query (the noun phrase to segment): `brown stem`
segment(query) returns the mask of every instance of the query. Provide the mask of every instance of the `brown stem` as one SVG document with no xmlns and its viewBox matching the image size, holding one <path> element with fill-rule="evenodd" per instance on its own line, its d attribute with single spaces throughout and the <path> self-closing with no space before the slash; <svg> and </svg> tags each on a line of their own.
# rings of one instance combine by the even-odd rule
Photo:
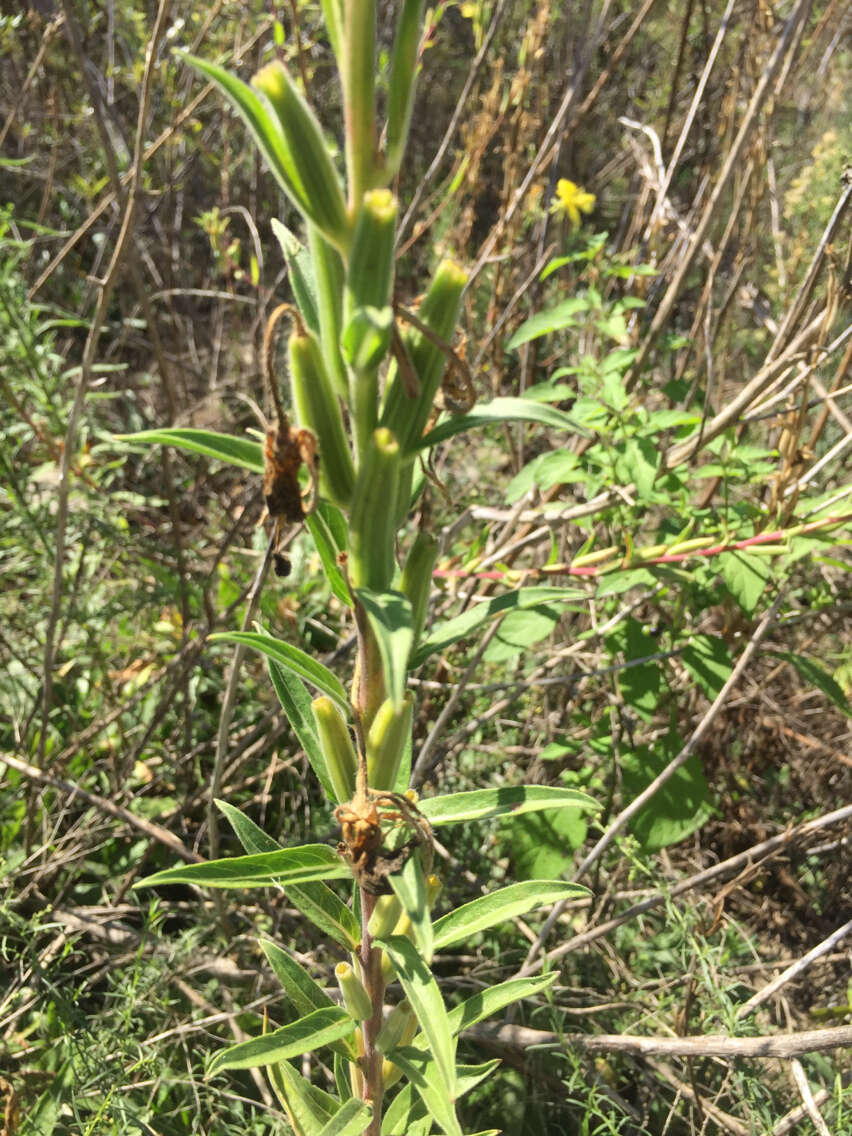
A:
<svg viewBox="0 0 852 1136">
<path fill-rule="evenodd" d="M 364 1131 L 363 1136 L 381 1136 L 381 1110 L 384 1087 L 382 1072 L 383 1056 L 376 1047 L 376 1041 L 383 1022 L 384 981 L 381 964 L 382 952 L 372 946 L 372 938 L 368 930 L 368 924 L 376 903 L 376 897 L 361 888 L 360 893 L 362 920 L 362 941 L 360 951 L 361 979 L 370 998 L 373 1009 L 372 1017 L 362 1024 L 363 1054 L 361 1067 L 364 1079 L 363 1099 L 372 1103 L 373 1115 L 370 1125 Z"/>
</svg>

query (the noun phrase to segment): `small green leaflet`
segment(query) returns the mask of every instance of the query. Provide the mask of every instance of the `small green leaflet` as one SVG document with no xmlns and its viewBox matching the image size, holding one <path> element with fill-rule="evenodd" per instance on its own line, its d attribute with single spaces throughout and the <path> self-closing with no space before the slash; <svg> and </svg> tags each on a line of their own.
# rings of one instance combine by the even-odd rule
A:
<svg viewBox="0 0 852 1136">
<path fill-rule="evenodd" d="M 570 806 L 594 811 L 601 807 L 591 797 L 581 791 L 565 788 L 541 786 L 506 786 L 501 788 L 477 790 L 424 799 L 417 803 L 419 808 L 433 826 L 485 819 L 509 813 L 520 814 L 526 812 Z"/>
<path fill-rule="evenodd" d="M 522 915 L 538 907 L 555 903 L 568 898 L 576 898 L 589 895 L 589 890 L 583 886 L 561 881 L 536 880 L 515 883 L 465 904 L 439 919 L 434 925 L 434 950 L 441 950 L 467 939 L 479 932 L 509 919 Z"/>
<path fill-rule="evenodd" d="M 584 600 L 585 593 L 578 589 L 544 586 L 534 586 L 512 590 L 483 603 L 478 603 L 458 616 L 440 623 L 431 629 L 429 635 L 422 639 L 416 651 L 412 655 L 409 666 L 414 669 L 422 664 L 431 655 L 439 652 L 468 635 L 479 626 L 490 619 L 510 611 L 552 604 L 559 607 L 576 600 Z"/>
<path fill-rule="evenodd" d="M 260 944 L 276 976 L 297 1013 L 305 1015 L 334 1005 L 333 1001 L 301 965 L 284 950 L 269 940 L 261 939 Z M 331 1047 L 347 1059 L 353 1059 L 358 1055 L 353 1041 L 347 1038 L 332 1042 Z"/>
<path fill-rule="evenodd" d="M 454 1094 L 448 1091 L 437 1063 L 427 1052 L 409 1047 L 401 1047 L 393 1050 L 393 1060 L 417 1091 L 428 1111 L 446 1136 L 464 1136 L 456 1115 L 454 1101 Z"/>
<path fill-rule="evenodd" d="M 416 942 L 426 962 L 430 964 L 434 953 L 431 914 L 428 902 L 425 882 L 419 855 L 410 855 L 401 873 L 391 876 L 389 881 L 394 893 L 401 902 L 406 913 L 409 917 Z"/>
<path fill-rule="evenodd" d="M 298 1072 L 289 1061 L 281 1061 L 267 1068 L 267 1074 L 284 1106 L 295 1130 L 303 1136 L 319 1136 L 323 1128 L 338 1111 L 339 1103 L 335 1098 L 310 1082 Z"/>
<path fill-rule="evenodd" d="M 341 1007 L 333 1006 L 317 1010 L 296 1022 L 249 1041 L 230 1047 L 215 1054 L 208 1068 L 209 1077 L 225 1069 L 243 1069 L 271 1065 L 319 1048 L 354 1033 L 355 1023 Z"/>
<path fill-rule="evenodd" d="M 349 588 L 337 560 L 338 553 L 333 537 L 325 521 L 319 512 L 314 512 L 306 517 L 306 524 L 321 560 L 325 574 L 334 595 L 347 607 L 351 607 L 351 598 Z"/>
<path fill-rule="evenodd" d="M 347 877 L 351 875 L 350 870 L 333 849 L 326 845 L 314 844 L 295 848 L 224 859 L 166 869 L 138 882 L 135 887 L 144 887 L 183 883 L 218 888 L 243 888 L 281 885 Z"/>
<path fill-rule="evenodd" d="M 253 648 L 279 663 L 310 683 L 334 700 L 348 714 L 349 702 L 342 684 L 332 672 L 303 651 L 266 633 L 241 631 L 216 633 L 209 636 L 209 641 L 228 642 L 242 644 Z"/>
<path fill-rule="evenodd" d="M 321 1130 L 318 1136 L 361 1136 L 369 1124 L 372 1118 L 372 1107 L 365 1102 L 356 1100 L 352 1098 L 345 1102 L 340 1109 Z"/>
<path fill-rule="evenodd" d="M 506 350 L 514 350 L 525 343 L 557 330 L 577 326 L 577 320 L 573 317 L 594 307 L 592 298 L 585 296 L 577 296 L 564 300 L 553 308 L 537 313 L 522 324 L 514 334 L 506 345 Z"/>
<path fill-rule="evenodd" d="M 290 724 L 329 800 L 336 801 L 334 789 L 327 769 L 326 760 L 318 740 L 315 722 L 311 708 L 311 698 L 302 680 L 295 674 L 269 657 L 267 661 L 273 686 Z"/>
<path fill-rule="evenodd" d="M 144 431 L 128 435 L 116 435 L 116 440 L 132 443 L 169 445 L 217 459 L 262 475 L 264 470 L 263 451 L 260 443 L 200 429 L 182 428 L 170 428 Z"/>
</svg>

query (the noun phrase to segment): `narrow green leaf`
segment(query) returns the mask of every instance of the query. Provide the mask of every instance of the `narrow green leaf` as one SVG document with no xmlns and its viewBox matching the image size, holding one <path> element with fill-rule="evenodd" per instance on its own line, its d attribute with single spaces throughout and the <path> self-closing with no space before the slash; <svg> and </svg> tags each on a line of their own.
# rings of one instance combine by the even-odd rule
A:
<svg viewBox="0 0 852 1136">
<path fill-rule="evenodd" d="M 576 422 L 565 412 L 544 403 L 516 397 L 500 397 L 473 409 L 465 415 L 448 417 L 423 436 L 418 443 L 417 449 L 428 449 L 460 433 L 488 425 L 509 422 L 523 421 L 573 433 L 586 437 L 591 437 L 590 432 Z"/>
<path fill-rule="evenodd" d="M 445 1006 L 438 986 L 428 967 L 413 944 L 403 936 L 392 936 L 378 942 L 387 953 L 426 1038 L 438 1069 L 444 1092 L 452 1101 L 455 1093 L 455 1048 Z"/>
<path fill-rule="evenodd" d="M 418 52 L 420 41 L 423 0 L 403 0 L 399 13 L 391 56 L 391 70 L 387 98 L 387 164 L 389 173 L 392 178 L 399 168 L 405 150 L 414 98 L 418 68 Z"/>
<path fill-rule="evenodd" d="M 364 589 L 356 589 L 356 595 L 364 608 L 380 652 L 388 694 L 395 711 L 401 711 L 405 690 L 409 656 L 413 642 L 413 621 L 411 602 L 401 592 L 374 593 Z"/>
<path fill-rule="evenodd" d="M 485 819 L 509 813 L 519 814 L 544 809 L 562 808 L 567 806 L 595 810 L 601 807 L 590 796 L 577 790 L 544 786 L 506 786 L 501 788 L 478 790 L 422 799 L 417 805 L 433 826 Z"/>
<path fill-rule="evenodd" d="M 317 291 L 310 252 L 282 222 L 275 218 L 271 218 L 272 230 L 278 241 L 286 261 L 291 285 L 299 310 L 307 327 L 317 335 L 321 334 L 317 304 Z"/>
<path fill-rule="evenodd" d="M 504 921 L 524 914 L 535 908 L 571 897 L 575 898 L 590 894 L 588 888 L 563 881 L 534 880 L 516 883 L 463 905 L 439 919 L 434 926 L 434 947 L 436 951 L 467 939 L 472 935 Z"/>
<path fill-rule="evenodd" d="M 215 633 L 209 637 L 210 641 L 239 643 L 254 648 L 282 665 L 310 683 L 335 701 L 348 713 L 349 709 L 349 702 L 342 684 L 329 669 L 298 648 L 279 640 L 268 634 L 260 632 L 240 632 Z"/>
<path fill-rule="evenodd" d="M 336 1005 L 322 988 L 292 956 L 270 940 L 261 938 L 260 945 L 284 991 L 297 1013 L 303 1016 Z M 331 1043 L 332 1050 L 348 1060 L 358 1057 L 353 1038 L 344 1038 Z"/>
<path fill-rule="evenodd" d="M 361 933 L 358 922 L 353 913 L 330 888 L 319 882 L 286 886 L 286 894 L 296 908 L 319 929 L 348 950 L 355 950 L 360 945 Z"/>
<path fill-rule="evenodd" d="M 463 1136 L 456 1114 L 453 1094 L 448 1090 L 438 1063 L 426 1052 L 410 1047 L 401 1047 L 393 1050 L 393 1060 L 417 1091 L 428 1111 L 446 1136 Z"/>
<path fill-rule="evenodd" d="M 317 1049 L 354 1033 L 355 1023 L 341 1007 L 332 1006 L 314 1011 L 298 1021 L 257 1038 L 230 1047 L 215 1054 L 208 1068 L 208 1075 L 211 1076 L 225 1069 L 241 1069 L 272 1065 Z"/>
<path fill-rule="evenodd" d="M 134 887 L 144 887 L 183 883 L 218 888 L 241 888 L 284 885 L 309 881 L 345 878 L 350 875 L 350 870 L 333 849 L 326 845 L 314 844 L 296 848 L 217 860 L 203 863 L 181 866 L 159 872 L 137 883 Z"/>
<path fill-rule="evenodd" d="M 324 755 L 318 740 L 315 723 L 311 708 L 311 698 L 303 683 L 299 677 L 269 657 L 267 661 L 273 686 L 290 723 L 305 753 L 312 768 L 330 801 L 334 802 L 336 798 Z"/>
<path fill-rule="evenodd" d="M 454 643 L 465 637 L 482 624 L 493 618 L 514 610 L 527 609 L 545 604 L 559 606 L 585 599 L 585 593 L 578 589 L 543 586 L 535 586 L 512 590 L 487 601 L 478 603 L 458 616 L 440 623 L 433 627 L 413 653 L 409 665 L 410 669 L 415 669 L 433 654 L 441 652 Z"/>
<path fill-rule="evenodd" d="M 492 1016 L 506 1006 L 539 993 L 551 986 L 557 976 L 555 972 L 544 976 L 509 980 L 475 994 L 453 1009 L 448 1015 L 450 1027 L 454 1036 L 482 1020 Z M 418 1038 L 415 1038 L 413 1044 L 418 1045 Z"/>
<path fill-rule="evenodd" d="M 551 332 L 578 325 L 574 315 L 590 310 L 594 306 L 592 298 L 587 296 L 576 296 L 563 301 L 553 308 L 539 312 L 524 322 L 514 334 L 506 345 L 506 350 L 513 350 L 525 343 Z"/>
<path fill-rule="evenodd" d="M 323 1128 L 319 1136 L 361 1136 L 369 1124 L 372 1118 L 372 1106 L 362 1101 L 358 1101 L 353 1098 L 345 1102 L 340 1109 Z"/>
<path fill-rule="evenodd" d="M 273 852 L 282 850 L 282 845 L 266 833 L 239 809 L 220 799 L 216 799 L 215 804 L 227 819 L 246 853 L 251 854 Z"/>
<path fill-rule="evenodd" d="M 427 1116 L 426 1106 L 414 1093 L 413 1087 L 409 1084 L 399 1092 L 387 1110 L 382 1125 L 382 1136 L 411 1136 L 422 1131 L 428 1134 L 430 1127 L 421 1127 L 422 1119 Z M 493 1072 L 500 1065 L 499 1058 L 479 1065 L 457 1065 L 457 1100 L 463 1096 Z M 495 1129 L 492 1133 L 480 1133 L 476 1136 L 500 1136 Z"/>
<path fill-rule="evenodd" d="M 424 959 L 430 964 L 434 953 L 432 920 L 428 901 L 425 881 L 419 855 L 411 855 L 406 862 L 401 873 L 390 877 L 389 881 L 394 892 L 401 903 L 410 920 L 416 943 Z"/>
<path fill-rule="evenodd" d="M 286 1112 L 292 1126 L 299 1136 L 320 1136 L 323 1128 L 336 1113 L 340 1104 L 334 1097 L 313 1085 L 287 1061 L 281 1061 L 267 1068 L 267 1074 Z"/>
<path fill-rule="evenodd" d="M 810 658 L 790 652 L 769 651 L 766 653 L 789 662 L 798 671 L 802 678 L 823 692 L 837 708 L 847 717 L 852 716 L 852 707 L 842 688 L 832 676 Z"/>
<path fill-rule="evenodd" d="M 321 515 L 317 511 L 307 517 L 306 523 L 313 539 L 331 589 L 335 596 L 347 607 L 352 607 L 352 602 L 349 589 L 342 571 L 338 562 L 338 552 L 331 533 Z"/>
<path fill-rule="evenodd" d="M 264 467 L 262 445 L 258 442 L 205 430 L 188 428 L 170 428 L 144 431 L 127 435 L 115 435 L 116 440 L 130 443 L 171 445 L 181 449 L 211 457 L 262 475 Z"/>
</svg>

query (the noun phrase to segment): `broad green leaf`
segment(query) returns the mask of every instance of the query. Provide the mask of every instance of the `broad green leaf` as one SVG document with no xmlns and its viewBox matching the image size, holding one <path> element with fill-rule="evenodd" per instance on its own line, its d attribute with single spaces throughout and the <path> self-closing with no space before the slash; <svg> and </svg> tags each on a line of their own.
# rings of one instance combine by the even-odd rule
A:
<svg viewBox="0 0 852 1136">
<path fill-rule="evenodd" d="M 273 686 L 290 724 L 329 800 L 335 802 L 336 798 L 324 755 L 319 742 L 311 706 L 311 699 L 301 679 L 289 670 L 269 657 L 267 661 Z"/>
<path fill-rule="evenodd" d="M 473 408 L 468 414 L 446 418 L 421 438 L 417 445 L 419 449 L 428 449 L 458 434 L 488 425 L 522 421 L 590 437 L 589 433 L 565 412 L 541 402 L 515 397 L 501 397 Z"/>
<path fill-rule="evenodd" d="M 424 799 L 417 803 L 420 810 L 434 826 L 486 819 L 510 813 L 516 815 L 546 809 L 573 807 L 596 811 L 600 806 L 590 797 L 581 791 L 565 788 L 541 786 L 505 786 L 500 788 L 477 790 Z"/>
<path fill-rule="evenodd" d="M 296 848 L 218 860 L 168 869 L 150 876 L 134 885 L 136 887 L 160 886 L 170 884 L 184 883 L 217 888 L 242 888 L 272 886 L 349 877 L 350 870 L 333 849 L 326 845 L 314 844 Z"/>
<path fill-rule="evenodd" d="M 438 1069 L 443 1090 L 452 1101 L 455 1093 L 455 1046 L 450 1028 L 446 1009 L 438 986 L 428 967 L 413 944 L 403 936 L 392 936 L 387 939 L 377 941 L 387 953 L 426 1038 Z"/>
<path fill-rule="evenodd" d="M 263 449 L 260 443 L 241 438 L 237 438 L 205 430 L 188 428 L 169 428 L 143 431 L 128 435 L 115 435 L 117 440 L 133 443 L 169 445 L 217 459 L 262 475 L 264 470 Z"/>
<path fill-rule="evenodd" d="M 338 551 L 331 532 L 319 512 L 314 512 L 307 517 L 306 522 L 321 560 L 326 577 L 335 596 L 347 607 L 351 607 L 351 598 L 349 589 L 342 571 L 338 562 Z"/>
<path fill-rule="evenodd" d="M 410 1047 L 401 1047 L 393 1050 L 393 1062 L 399 1067 L 420 1096 L 429 1113 L 446 1136 L 464 1136 L 456 1115 L 454 1100 L 454 1092 L 448 1089 L 438 1062 L 426 1052 Z"/>
<path fill-rule="evenodd" d="M 322 988 L 294 958 L 276 944 L 269 940 L 261 938 L 260 945 L 284 991 L 297 1013 L 301 1015 L 308 1015 L 317 1010 L 325 1009 L 335 1004 Z M 344 1038 L 330 1044 L 332 1049 L 348 1059 L 356 1058 L 357 1052 L 352 1039 Z"/>
<path fill-rule="evenodd" d="M 208 1075 L 213 1075 L 225 1069 L 243 1069 L 272 1065 L 317 1049 L 354 1033 L 355 1023 L 341 1007 L 331 1006 L 313 1012 L 298 1021 L 251 1040 L 230 1047 L 215 1054 L 208 1068 Z"/>
<path fill-rule="evenodd" d="M 426 962 L 430 964 L 433 956 L 433 929 L 425 882 L 419 855 L 411 855 L 406 862 L 401 873 L 391 876 L 389 881 L 393 890 L 409 917 L 417 945 Z"/>
<path fill-rule="evenodd" d="M 216 799 L 215 804 L 227 819 L 246 853 L 253 854 L 272 852 L 282 850 L 282 845 L 266 833 L 239 809 L 220 799 Z"/>
<path fill-rule="evenodd" d="M 350 908 L 345 905 L 333 891 L 324 884 L 319 882 L 285 886 L 287 895 L 296 908 L 318 928 L 331 938 L 349 950 L 356 950 L 361 940 L 361 932 L 358 922 Z"/>
<path fill-rule="evenodd" d="M 655 851 L 680 842 L 699 829 L 713 813 L 709 792 L 699 757 L 694 753 L 687 761 L 652 797 L 630 824 L 631 831 L 646 851 Z M 637 797 L 678 753 L 684 744 L 677 734 L 671 733 L 652 746 L 640 746 L 621 755 L 622 794 L 626 801 Z"/>
<path fill-rule="evenodd" d="M 343 687 L 337 678 L 329 669 L 301 650 L 266 633 L 241 631 L 216 633 L 209 637 L 210 641 L 239 643 L 254 648 L 293 672 L 313 685 L 319 690 L 330 697 L 348 713 L 349 709 L 349 702 Z"/>
<path fill-rule="evenodd" d="M 311 331 L 319 336 L 320 328 L 317 310 L 316 287 L 311 256 L 309 251 L 284 224 L 275 218 L 271 218 L 272 230 L 278 241 L 286 261 L 291 285 L 299 310 L 305 323 Z"/>
<path fill-rule="evenodd" d="M 320 1136 L 325 1125 L 338 1111 L 339 1103 L 334 1097 L 313 1085 L 287 1061 L 281 1061 L 267 1068 L 267 1074 L 295 1131 L 300 1136 Z"/>
<path fill-rule="evenodd" d="M 659 644 L 648 632 L 644 625 L 631 617 L 624 621 L 610 634 L 605 637 L 606 644 L 613 657 L 623 652 L 625 660 L 629 665 L 619 670 L 617 676 L 619 691 L 625 703 L 646 721 L 651 721 L 656 711 L 660 699 L 663 682 L 663 671 L 657 660 L 643 661 L 657 652 Z"/>
<path fill-rule="evenodd" d="M 683 650 L 681 656 L 683 663 L 708 698 L 712 699 L 716 698 L 730 675 L 734 665 L 727 645 L 721 637 L 699 634 L 694 636 Z"/>
<path fill-rule="evenodd" d="M 377 642 L 389 697 L 396 712 L 402 708 L 405 690 L 409 656 L 413 642 L 413 626 L 411 602 L 400 592 L 374 593 L 366 589 L 357 589 L 356 594 L 366 613 L 369 623 Z"/>
<path fill-rule="evenodd" d="M 530 608 L 545 604 L 558 606 L 585 599 L 585 593 L 577 589 L 543 586 L 534 586 L 510 591 L 487 601 L 478 603 L 458 616 L 434 626 L 413 654 L 410 663 L 411 670 L 420 665 L 430 656 L 443 650 L 468 635 L 479 626 L 492 618 L 510 611 Z"/>
<path fill-rule="evenodd" d="M 766 557 L 754 556 L 740 549 L 720 554 L 717 561 L 721 576 L 730 593 L 736 600 L 743 612 L 748 616 L 752 615 L 772 573 L 772 564 Z"/>
<path fill-rule="evenodd" d="M 482 657 L 485 663 L 505 662 L 526 653 L 528 649 L 550 636 L 554 631 L 562 613 L 554 607 L 538 607 L 510 612 L 504 616 L 498 631 L 491 640 Z"/>
<path fill-rule="evenodd" d="M 589 310 L 594 307 L 593 299 L 588 296 L 575 296 L 561 302 L 553 308 L 537 313 L 522 324 L 514 334 L 506 345 L 506 350 L 511 351 L 525 343 L 557 330 L 577 326 L 576 315 Z"/>
<path fill-rule="evenodd" d="M 361 1136 L 369 1124 L 372 1118 L 372 1106 L 364 1102 L 351 1098 L 345 1102 L 339 1110 L 323 1128 L 318 1136 Z"/>
<path fill-rule="evenodd" d="M 796 668 L 803 679 L 821 690 L 840 711 L 847 717 L 852 716 L 852 707 L 842 688 L 832 676 L 810 658 L 790 652 L 768 651 L 766 653 L 786 661 Z"/>
<path fill-rule="evenodd" d="M 541 906 L 556 903 L 563 899 L 590 895 L 589 890 L 581 885 L 555 880 L 536 880 L 516 883 L 465 904 L 439 919 L 434 925 L 434 950 L 441 950 L 467 939 L 472 935 Z"/>
<path fill-rule="evenodd" d="M 556 878 L 571 867 L 573 852 L 585 842 L 589 825 L 582 809 L 564 808 L 555 811 L 531 813 L 504 819 L 501 824 L 501 830 L 510 849 L 515 877 L 520 880 L 536 880 Z M 543 752 L 540 756 L 545 761 L 547 756 Z"/>
</svg>

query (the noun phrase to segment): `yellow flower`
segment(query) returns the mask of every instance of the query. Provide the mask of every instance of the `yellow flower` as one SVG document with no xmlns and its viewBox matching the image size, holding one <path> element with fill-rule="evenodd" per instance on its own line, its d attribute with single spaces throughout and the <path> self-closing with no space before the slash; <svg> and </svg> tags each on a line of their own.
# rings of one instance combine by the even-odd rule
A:
<svg viewBox="0 0 852 1136">
<path fill-rule="evenodd" d="M 574 226 L 579 226 L 581 222 L 581 212 L 588 214 L 592 212 L 596 199 L 594 195 L 585 191 L 570 180 L 560 179 L 557 184 L 556 193 L 550 204 L 550 213 L 566 215 Z"/>
</svg>

